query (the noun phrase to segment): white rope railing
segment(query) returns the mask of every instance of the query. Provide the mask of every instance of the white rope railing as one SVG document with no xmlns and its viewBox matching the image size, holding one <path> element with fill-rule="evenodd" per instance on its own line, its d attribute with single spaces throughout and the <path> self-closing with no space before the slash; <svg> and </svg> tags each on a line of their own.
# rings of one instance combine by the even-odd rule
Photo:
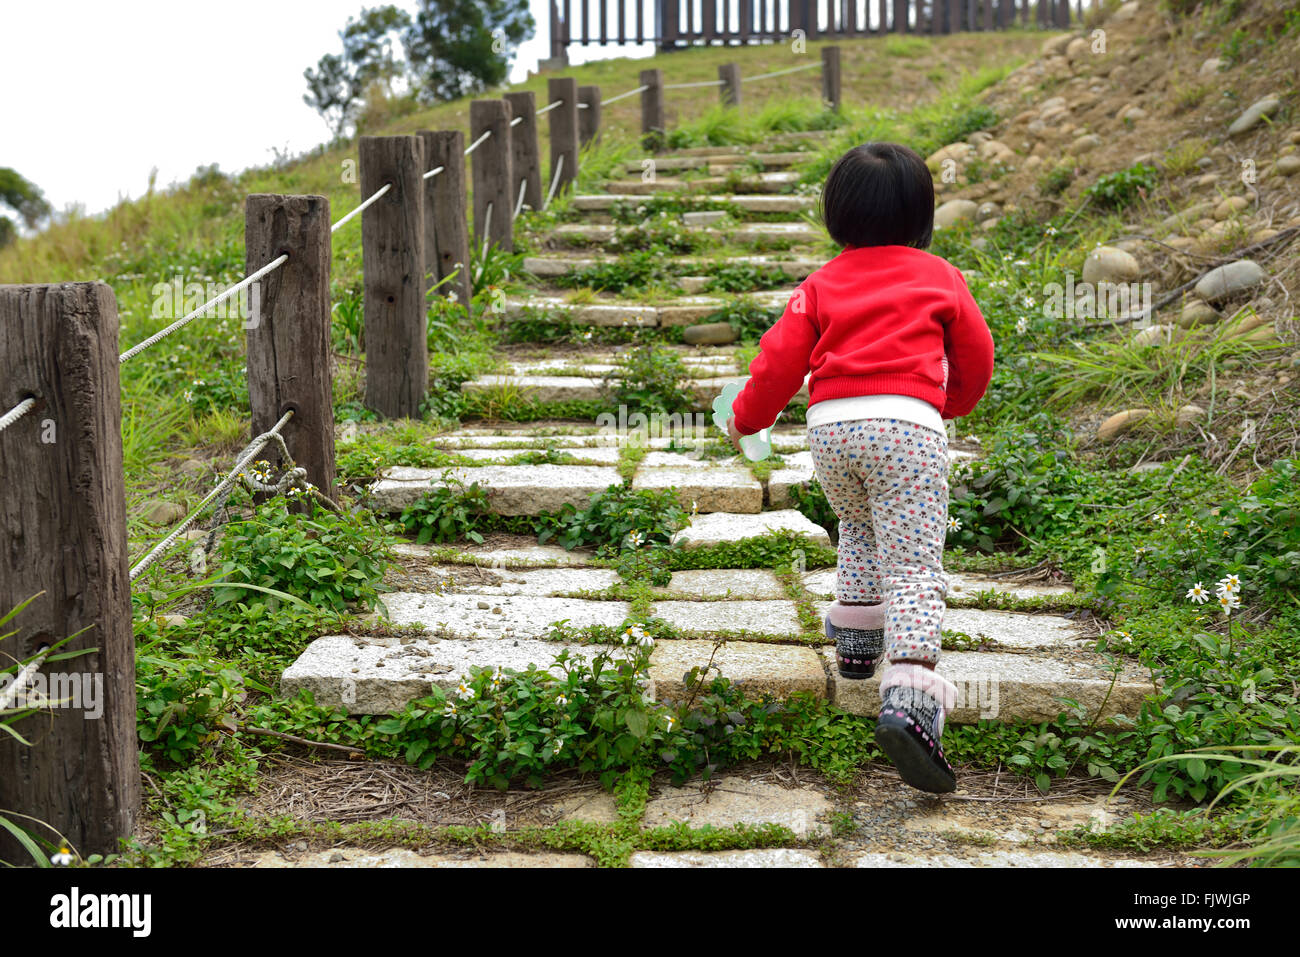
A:
<svg viewBox="0 0 1300 957">
<path fill-rule="evenodd" d="M 445 167 L 444 166 L 439 166 L 422 174 L 422 178 L 426 180 L 431 178 L 445 171 Z"/>
<path fill-rule="evenodd" d="M 521 180 L 517 201 L 514 210 L 514 217 L 518 217 L 522 208 L 527 185 L 527 178 Z"/>
<path fill-rule="evenodd" d="M 580 102 L 576 104 L 578 109 L 586 109 L 590 108 L 590 104 L 585 102 Z"/>
<path fill-rule="evenodd" d="M 36 399 L 32 397 L 28 397 L 20 402 L 13 408 L 0 417 L 0 431 L 2 431 L 21 418 L 37 404 Z"/>
<path fill-rule="evenodd" d="M 536 115 L 542 115 L 563 104 L 563 99 L 557 100 L 550 103 L 546 106 L 536 110 Z"/>
<path fill-rule="evenodd" d="M 293 410 L 288 410 L 271 429 L 254 439 L 234 468 L 200 503 L 179 525 L 141 559 L 129 572 L 129 580 L 134 581 L 137 576 L 145 570 L 183 534 L 204 511 L 208 505 L 237 481 L 247 467 L 273 438 L 278 438 L 279 433 L 293 415 Z"/>
<path fill-rule="evenodd" d="M 45 648 L 16 674 L 11 684 L 0 693 L 0 714 L 2 714 L 12 706 L 19 698 L 25 690 L 33 674 L 38 671 L 51 649 Z"/>
<path fill-rule="evenodd" d="M 557 160 L 556 167 L 550 187 L 547 196 L 543 205 L 543 211 L 548 207 L 556 192 L 563 167 L 565 155 L 564 153 L 560 153 Z"/>
<path fill-rule="evenodd" d="M 517 116 L 510 121 L 510 125 L 512 128 L 517 125 L 523 122 L 525 118 L 524 116 Z"/>
<path fill-rule="evenodd" d="M 387 183 L 355 208 L 331 226 L 331 233 L 335 232 L 354 217 L 358 215 L 366 208 L 385 194 L 392 188 L 392 183 Z"/>
<path fill-rule="evenodd" d="M 749 82 L 771 78 L 822 66 L 817 61 L 799 66 L 757 75 L 750 77 L 741 76 L 741 82 Z"/>
<path fill-rule="evenodd" d="M 463 151 L 463 155 L 468 156 L 492 135 L 492 129 L 489 128 L 469 146 Z"/>
<path fill-rule="evenodd" d="M 634 89 L 607 99 L 602 101 L 602 105 L 607 105 L 637 94 L 649 89 L 649 84 L 643 84 Z"/>
<path fill-rule="evenodd" d="M 711 81 L 702 81 L 671 84 L 665 84 L 662 89 L 682 89 L 724 85 L 725 81 L 721 80 L 713 80 Z"/>
<path fill-rule="evenodd" d="M 124 363 L 146 349 L 172 334 L 214 306 L 224 301 L 283 264 L 289 258 L 287 253 L 281 255 L 190 313 L 120 355 L 119 362 Z"/>
</svg>

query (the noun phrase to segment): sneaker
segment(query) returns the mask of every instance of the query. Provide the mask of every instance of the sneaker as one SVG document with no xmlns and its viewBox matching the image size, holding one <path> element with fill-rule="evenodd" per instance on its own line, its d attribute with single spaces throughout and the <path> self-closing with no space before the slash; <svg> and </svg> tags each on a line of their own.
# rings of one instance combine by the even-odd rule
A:
<svg viewBox="0 0 1300 957">
<path fill-rule="evenodd" d="M 884 656 L 883 612 L 876 613 L 882 620 L 881 628 L 839 627 L 831 623 L 831 611 L 826 616 L 824 624 L 827 640 L 835 642 L 838 671 L 841 677 L 849 679 L 865 679 L 873 676 L 877 665 Z M 873 606 L 866 606 L 863 610 L 874 610 Z"/>
<path fill-rule="evenodd" d="M 951 683 L 921 665 L 891 665 L 882 679 L 881 706 L 876 728 L 876 740 L 898 770 L 904 782 L 919 790 L 934 793 L 947 793 L 956 789 L 955 773 L 943 754 L 941 738 L 945 715 L 955 705 L 956 689 Z"/>
</svg>

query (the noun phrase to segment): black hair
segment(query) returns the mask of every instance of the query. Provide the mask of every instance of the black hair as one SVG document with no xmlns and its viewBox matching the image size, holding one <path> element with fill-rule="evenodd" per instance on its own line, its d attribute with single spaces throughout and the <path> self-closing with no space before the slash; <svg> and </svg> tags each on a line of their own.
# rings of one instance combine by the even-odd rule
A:
<svg viewBox="0 0 1300 957">
<path fill-rule="evenodd" d="M 930 245 L 933 233 L 934 199 L 933 179 L 925 162 L 916 152 L 897 143 L 872 142 L 852 148 L 836 161 L 821 192 L 821 215 L 832 240 L 842 247 L 898 245 L 924 249 Z"/>
</svg>

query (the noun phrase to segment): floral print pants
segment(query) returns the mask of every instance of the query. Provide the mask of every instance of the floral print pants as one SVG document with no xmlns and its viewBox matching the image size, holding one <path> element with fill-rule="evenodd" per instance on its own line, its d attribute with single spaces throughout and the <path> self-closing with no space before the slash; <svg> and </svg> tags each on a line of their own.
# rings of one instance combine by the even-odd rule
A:
<svg viewBox="0 0 1300 957">
<path fill-rule="evenodd" d="M 949 504 L 947 435 L 898 419 L 875 418 L 832 423 L 808 429 L 809 441 L 817 476 L 829 503 L 840 520 L 836 593 L 840 603 L 885 602 L 885 654 L 889 661 L 937 662 L 940 656 L 942 620 L 948 586 L 942 565 Z"/>
</svg>

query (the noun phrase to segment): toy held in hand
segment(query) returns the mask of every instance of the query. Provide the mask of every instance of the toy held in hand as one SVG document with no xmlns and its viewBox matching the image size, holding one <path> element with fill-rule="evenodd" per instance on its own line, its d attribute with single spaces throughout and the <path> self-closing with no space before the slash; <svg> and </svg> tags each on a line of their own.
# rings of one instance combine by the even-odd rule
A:
<svg viewBox="0 0 1300 957">
<path fill-rule="evenodd" d="M 733 416 L 732 405 L 748 381 L 748 377 L 737 382 L 726 385 L 722 391 L 712 402 L 713 418 L 714 424 L 726 434 L 728 431 L 728 422 Z M 755 434 L 740 437 L 740 449 L 749 461 L 760 461 L 770 456 L 771 452 L 770 433 L 772 428 L 768 427 Z"/>
</svg>

